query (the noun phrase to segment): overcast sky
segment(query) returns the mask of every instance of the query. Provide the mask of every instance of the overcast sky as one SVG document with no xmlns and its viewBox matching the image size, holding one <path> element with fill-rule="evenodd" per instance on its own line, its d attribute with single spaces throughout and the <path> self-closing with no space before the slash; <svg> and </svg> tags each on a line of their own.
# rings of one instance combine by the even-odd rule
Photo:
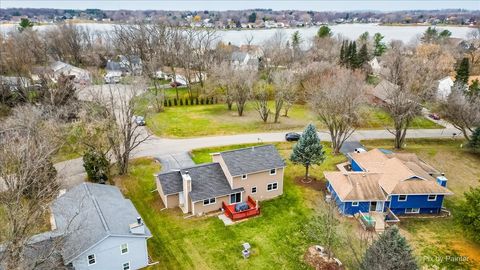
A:
<svg viewBox="0 0 480 270">
<path fill-rule="evenodd" d="M 41 1 L 42 0 L 30 1 L 20 1 L 0 0 L 0 8 L 18 7 L 41 8 L 76 9 L 97 8 L 107 10 L 129 9 L 130 10 L 144 10 L 148 9 L 157 10 L 236 10 L 256 8 L 270 8 L 276 10 L 294 9 L 299 10 L 332 11 L 357 10 L 370 10 L 387 11 L 402 10 L 423 9 L 427 10 L 434 9 L 462 8 L 472 10 L 480 10 L 480 0 L 462 1 L 417 1 L 413 0 L 405 1 L 384 0 L 370 1 L 355 0 L 345 1 L 287 1 L 283 0 L 267 1 L 223 1 L 219 0 L 201 1 L 191 1 L 179 0 L 175 1 L 115 0 L 99 0 L 95 1 L 89 0 L 85 1 L 71 0 Z"/>
</svg>

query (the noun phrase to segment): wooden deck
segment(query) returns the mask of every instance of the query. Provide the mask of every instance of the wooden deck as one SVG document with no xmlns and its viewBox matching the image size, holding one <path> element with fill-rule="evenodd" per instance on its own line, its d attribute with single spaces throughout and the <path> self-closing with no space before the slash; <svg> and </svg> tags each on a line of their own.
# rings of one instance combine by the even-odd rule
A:
<svg viewBox="0 0 480 270">
<path fill-rule="evenodd" d="M 249 196 L 246 202 L 248 203 L 249 209 L 244 211 L 236 212 L 235 209 L 235 204 L 228 205 L 223 202 L 222 205 L 223 208 L 227 217 L 234 221 L 258 215 L 260 214 L 260 208 L 257 202 L 254 200 Z"/>
</svg>

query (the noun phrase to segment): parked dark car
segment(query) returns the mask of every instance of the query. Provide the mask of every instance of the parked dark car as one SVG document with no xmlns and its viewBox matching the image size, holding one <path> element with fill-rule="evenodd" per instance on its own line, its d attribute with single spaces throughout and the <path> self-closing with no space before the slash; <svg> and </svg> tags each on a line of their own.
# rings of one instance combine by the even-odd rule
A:
<svg viewBox="0 0 480 270">
<path fill-rule="evenodd" d="M 145 126 L 146 124 L 145 120 L 143 116 L 136 116 L 135 119 L 135 123 L 139 126 Z"/>
<path fill-rule="evenodd" d="M 182 86 L 182 83 L 178 82 L 171 82 L 170 85 L 171 87 L 175 87 Z"/>
<path fill-rule="evenodd" d="M 285 135 L 286 142 L 287 141 L 298 141 L 300 139 L 301 135 L 298 133 L 294 132 L 290 132 Z"/>
<path fill-rule="evenodd" d="M 429 117 L 435 120 L 440 120 L 440 116 L 438 114 L 432 113 L 428 115 L 430 116 Z"/>
</svg>

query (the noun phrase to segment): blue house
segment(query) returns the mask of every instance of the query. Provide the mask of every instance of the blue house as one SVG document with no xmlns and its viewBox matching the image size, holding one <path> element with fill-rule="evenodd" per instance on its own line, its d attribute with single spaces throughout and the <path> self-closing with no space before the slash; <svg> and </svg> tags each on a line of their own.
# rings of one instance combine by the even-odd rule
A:
<svg viewBox="0 0 480 270">
<path fill-rule="evenodd" d="M 366 152 L 349 154 L 350 165 L 351 169 L 339 166 L 341 171 L 331 172 L 324 172 L 327 182 L 327 188 L 342 214 L 353 215 L 360 212 L 367 213 L 371 211 L 380 212 L 386 212 L 390 210 L 396 215 L 419 214 L 438 214 L 441 210 L 444 196 L 454 194 L 446 188 L 447 178 L 432 167 L 418 158 L 415 154 L 403 153 L 385 153 L 377 149 Z"/>
</svg>

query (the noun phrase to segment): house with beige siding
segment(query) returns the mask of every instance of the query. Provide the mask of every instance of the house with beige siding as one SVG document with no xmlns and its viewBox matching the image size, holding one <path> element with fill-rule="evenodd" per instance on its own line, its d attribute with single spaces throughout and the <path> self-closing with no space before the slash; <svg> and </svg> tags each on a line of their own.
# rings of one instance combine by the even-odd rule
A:
<svg viewBox="0 0 480 270">
<path fill-rule="evenodd" d="M 259 213 L 258 201 L 271 199 L 283 195 L 283 182 L 285 162 L 273 145 L 263 145 L 216 153 L 212 153 L 212 162 L 155 175 L 157 189 L 166 208 L 180 207 L 184 214 L 202 215 L 210 212 L 224 210 L 233 219 Z"/>
</svg>

